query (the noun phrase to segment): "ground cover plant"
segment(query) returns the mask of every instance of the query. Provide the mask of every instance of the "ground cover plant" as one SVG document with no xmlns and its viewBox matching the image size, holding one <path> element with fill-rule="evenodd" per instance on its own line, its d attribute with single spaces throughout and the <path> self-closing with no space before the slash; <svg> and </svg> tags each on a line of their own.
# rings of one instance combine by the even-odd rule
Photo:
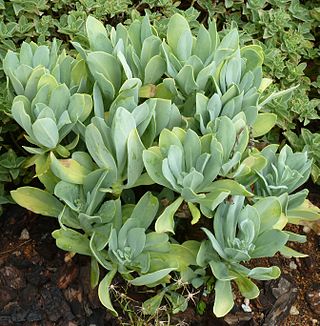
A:
<svg viewBox="0 0 320 326">
<path fill-rule="evenodd" d="M 293 87 L 293 91 L 264 105 L 263 110 L 277 114 L 277 124 L 266 137 L 271 142 L 283 142 L 282 131 L 286 131 L 285 136 L 290 145 L 300 152 L 304 147 L 309 153 L 309 157 L 313 159 L 312 176 L 313 181 L 317 182 L 319 174 L 319 165 L 317 155 L 317 142 L 305 137 L 309 130 L 316 138 L 318 131 L 317 125 L 319 102 L 319 83 L 317 77 L 319 73 L 319 43 L 319 7 L 315 1 L 246 1 L 221 1 L 215 2 L 203 0 L 193 1 L 155 1 L 151 0 L 135 1 L 126 0 L 105 2 L 100 0 L 80 1 L 59 0 L 55 1 L 27 1 L 13 0 L 0 2 L 0 14 L 2 19 L 0 25 L 0 58 L 2 63 L 7 50 L 17 51 L 23 41 L 33 41 L 40 45 L 46 45 L 56 37 L 67 51 L 73 51 L 70 41 L 86 43 L 85 20 L 90 15 L 113 25 L 120 21 L 126 25 L 147 12 L 160 37 L 165 37 L 169 17 L 176 13 L 183 15 L 195 31 L 200 21 L 206 24 L 208 18 L 215 19 L 220 29 L 225 26 L 229 29 L 237 26 L 240 32 L 240 41 L 242 45 L 254 43 L 262 47 L 265 54 L 263 66 L 264 75 L 274 81 L 266 90 L 267 94 L 274 91 L 283 90 Z M 1 96 L 1 108 L 1 130 L 4 136 L 1 154 L 6 155 L 8 148 L 16 152 L 17 162 L 7 165 L 6 158 L 2 166 L 7 176 L 1 181 L 5 183 L 4 188 L 10 189 L 9 182 L 13 181 L 7 168 L 26 167 L 21 162 L 26 154 L 12 141 L 13 133 L 18 132 L 16 124 L 11 122 L 6 113 L 10 109 L 11 101 L 5 88 L 6 80 L 2 70 L 0 72 Z M 31 177 L 15 178 L 16 185 L 22 181 L 27 184 Z M 10 196 L 3 190 L 2 203 L 10 202 Z M 26 172 L 20 169 L 19 174 L 23 176 Z M 300 137 L 298 142 L 295 137 Z"/>
<path fill-rule="evenodd" d="M 241 46 L 237 28 L 218 33 L 215 21 L 209 20 L 208 25 L 191 30 L 188 21 L 178 13 L 169 18 L 164 38 L 159 37 L 157 25 L 151 25 L 148 16 L 135 20 L 129 25 L 106 26 L 90 15 L 86 21 L 86 39 L 71 42 L 77 55 L 68 54 L 55 40 L 49 46 L 23 42 L 18 51 L 9 51 L 4 58 L 4 69 L 13 98 L 10 114 L 24 131 L 26 142 L 24 150 L 30 154 L 24 165 L 33 167 L 42 187 L 21 187 L 11 192 L 12 198 L 22 206 L 36 213 L 57 218 L 61 228 L 53 232 L 58 248 L 91 257 L 91 286 L 97 286 L 101 302 L 114 314 L 118 314 L 113 304 L 113 280 L 118 274 L 131 286 L 151 288 L 153 295 L 140 306 L 144 315 L 155 315 L 165 302 L 173 313 L 185 310 L 191 297 L 183 290 L 214 287 L 215 296 L 213 312 L 218 318 L 228 313 L 234 305 L 232 283 L 236 284 L 242 295 L 250 299 L 259 296 L 259 289 L 252 280 L 267 280 L 277 278 L 281 273 L 277 266 L 248 268 L 248 262 L 261 257 L 272 257 L 278 252 L 290 257 L 305 256 L 287 246 L 290 241 L 304 242 L 305 236 L 287 231 L 284 226 L 319 219 L 319 210 L 306 199 L 308 191 L 300 188 L 311 175 L 312 161 L 305 151 L 295 152 L 288 146 L 269 145 L 261 149 L 260 139 L 276 125 L 276 115 L 263 109 L 270 101 L 286 92 L 270 94 L 267 90 L 272 81 L 263 77 L 264 52 L 258 44 Z M 200 236 L 185 233 L 190 228 L 200 231 Z M 181 206 L 187 214 L 181 217 Z"/>
</svg>

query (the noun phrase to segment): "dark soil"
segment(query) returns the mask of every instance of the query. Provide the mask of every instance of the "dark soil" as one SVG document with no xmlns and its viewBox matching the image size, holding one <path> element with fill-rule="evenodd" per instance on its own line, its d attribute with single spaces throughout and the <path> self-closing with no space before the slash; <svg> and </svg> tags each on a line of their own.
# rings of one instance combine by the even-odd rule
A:
<svg viewBox="0 0 320 326">
<path fill-rule="evenodd" d="M 0 220 L 0 325 L 46 326 L 54 325 L 69 326 L 138 325 L 137 321 L 129 318 L 132 314 L 123 314 L 120 319 L 116 319 L 102 307 L 97 296 L 97 291 L 90 288 L 90 260 L 86 257 L 72 257 L 56 247 L 50 233 L 58 227 L 57 220 L 34 215 L 16 206 L 9 206 Z M 162 325 L 263 325 L 268 326 L 319 325 L 320 315 L 320 257 L 319 236 L 312 230 L 307 233 L 308 243 L 295 245 L 295 249 L 308 254 L 308 259 L 288 259 L 278 255 L 272 258 L 258 261 L 260 266 L 278 265 L 282 271 L 282 276 L 277 280 L 269 282 L 262 282 L 258 285 L 262 290 L 258 299 L 250 301 L 245 308 L 243 298 L 237 295 L 236 304 L 232 312 L 223 319 L 216 319 L 212 313 L 212 295 L 201 299 L 207 302 L 207 309 L 201 317 L 197 312 L 194 304 L 190 299 L 190 306 L 185 312 L 172 316 L 170 323 L 163 323 Z M 132 307 L 138 306 L 137 300 L 145 300 L 144 294 L 134 293 L 135 289 L 129 289 L 127 295 Z M 141 325 L 161 325 L 154 320 L 141 322 Z M 157 320 L 168 320 L 166 312 Z M 303 232 L 303 227 L 294 227 L 295 231 Z M 196 305 L 201 293 L 193 297 Z M 123 305 L 116 304 L 119 312 L 123 310 Z M 319 203 L 317 195 L 312 195 L 312 199 Z M 244 312 L 246 307 L 253 312 Z"/>
</svg>

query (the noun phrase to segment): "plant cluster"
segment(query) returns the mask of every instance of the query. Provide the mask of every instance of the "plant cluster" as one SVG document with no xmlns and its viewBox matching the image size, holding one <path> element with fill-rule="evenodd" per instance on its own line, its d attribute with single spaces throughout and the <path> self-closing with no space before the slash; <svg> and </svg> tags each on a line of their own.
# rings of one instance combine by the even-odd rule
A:
<svg viewBox="0 0 320 326">
<path fill-rule="evenodd" d="M 3 70 L 3 60 L 8 50 L 15 51 L 20 48 L 22 42 L 35 42 L 39 45 L 48 45 L 55 37 L 69 52 L 69 40 L 87 42 L 85 30 L 85 22 L 88 16 L 92 15 L 97 18 L 115 24 L 122 21 L 129 23 L 134 17 L 138 17 L 144 9 L 148 9 L 152 20 L 157 21 L 158 30 L 165 31 L 167 18 L 177 12 L 183 13 L 193 25 L 197 24 L 196 20 L 199 14 L 193 7 L 184 11 L 178 8 L 178 3 L 170 1 L 143 1 L 139 2 L 127 0 L 116 1 L 90 0 L 81 1 L 59 0 L 52 1 L 44 0 L 37 1 L 33 0 L 27 1 L 16 0 L 0 1 L 0 89 L 0 125 L 1 137 L 0 168 L 1 180 L 0 193 L 1 199 L 0 204 L 11 202 L 7 192 L 11 187 L 10 183 L 27 183 L 30 178 L 20 178 L 26 173 L 25 169 L 28 165 L 22 164 L 23 158 L 28 154 L 20 149 L 23 137 L 21 130 L 8 114 L 11 104 L 11 99 L 6 88 L 6 80 Z M 8 164 L 7 155 L 9 149 L 11 160 L 16 156 L 19 163 Z M 15 170 L 15 176 L 19 166 L 19 177 L 15 178 L 9 173 L 10 169 Z M 16 137 L 17 133 L 21 136 Z"/>
<path fill-rule="evenodd" d="M 261 46 L 265 54 L 265 59 L 263 68 L 265 75 L 275 81 L 269 91 L 287 89 L 285 88 L 296 86 L 292 93 L 269 103 L 263 110 L 277 114 L 277 126 L 268 137 L 277 142 L 281 141 L 281 132 L 286 130 L 286 137 L 289 143 L 297 150 L 307 149 L 309 153 L 309 157 L 313 158 L 312 177 L 313 181 L 317 183 L 320 166 L 314 150 L 318 151 L 317 142 L 312 140 L 312 145 L 308 135 L 314 134 L 315 139 L 319 130 L 317 123 L 319 118 L 320 98 L 319 76 L 320 66 L 319 56 L 320 52 L 319 42 L 320 8 L 318 1 L 261 0 L 237 1 L 227 0 L 223 2 L 201 1 L 197 3 L 208 11 L 209 16 L 216 17 L 218 22 L 223 22 L 230 26 L 237 25 L 241 32 L 241 40 L 244 44 L 248 41 Z"/>
<path fill-rule="evenodd" d="M 71 42 L 78 54 L 72 57 L 54 41 L 50 46 L 24 42 L 18 52 L 9 51 L 4 58 L 4 67 L 10 90 L 14 95 L 10 113 L 23 130 L 27 144 L 24 148 L 30 155 L 25 165 L 35 167 L 35 175 L 45 188 L 22 187 L 11 192 L 13 199 L 22 206 L 36 213 L 57 218 L 61 227 L 53 232 L 58 248 L 91 257 L 91 285 L 97 287 L 101 303 L 116 315 L 112 302 L 112 281 L 118 272 L 128 285 L 152 287 L 157 293 L 141 305 L 144 314 L 155 314 L 164 300 L 170 304 L 174 313 L 186 310 L 189 296 L 184 295 L 185 284 L 198 288 L 214 283 L 215 299 L 213 310 L 216 316 L 223 316 L 233 307 L 232 280 L 246 298 L 256 298 L 260 291 L 251 279 L 266 280 L 278 277 L 281 272 L 277 266 L 248 268 L 246 263 L 255 258 L 274 256 L 277 251 L 287 256 L 304 257 L 287 245 L 289 241 L 305 242 L 305 237 L 285 230 L 287 223 L 319 219 L 319 211 L 306 200 L 307 190 L 295 191 L 309 178 L 312 162 L 304 151 L 295 153 L 287 146 L 278 151 L 278 146 L 270 145 L 261 150 L 255 145 L 276 123 L 275 113 L 262 112 L 263 106 L 278 95 L 265 93 L 271 79 L 263 78 L 262 67 L 264 55 L 261 47 L 256 45 L 240 46 L 238 30 L 233 28 L 221 38 L 214 21 L 193 31 L 183 16 L 176 14 L 169 20 L 164 40 L 160 38 L 157 29 L 146 16 L 127 25 L 105 26 L 90 15 L 86 22 L 86 35 L 88 42 Z M 195 230 L 201 226 L 201 237 L 186 236 L 184 229 L 191 226 Z M 187 213 L 186 219 L 178 216 L 182 206 Z M 108 271 L 100 282 L 100 268 Z"/>
<path fill-rule="evenodd" d="M 160 38 L 165 37 L 169 19 L 175 12 L 183 15 L 190 25 L 193 33 L 199 26 L 199 21 L 205 22 L 208 17 L 217 21 L 218 26 L 224 25 L 231 29 L 236 26 L 240 31 L 240 44 L 254 44 L 261 46 L 265 54 L 263 69 L 264 74 L 275 82 L 266 90 L 266 94 L 292 87 L 293 91 L 266 104 L 263 108 L 263 112 L 274 112 L 277 116 L 277 125 L 266 137 L 272 142 L 281 142 L 281 129 L 287 130 L 285 134 L 289 143 L 297 150 L 307 150 L 312 161 L 312 180 L 317 183 L 320 165 L 317 155 L 318 147 L 316 141 L 312 140 L 312 145 L 305 135 L 311 131 L 316 138 L 318 129 L 312 127 L 312 122 L 319 120 L 319 79 L 315 79 L 319 72 L 319 46 L 316 40 L 319 36 L 320 9 L 313 0 L 302 2 L 298 1 L 250 0 L 212 2 L 207 0 L 187 1 L 182 2 L 167 0 L 156 1 L 152 0 L 132 1 L 128 0 L 114 1 L 91 0 L 79 1 L 62 0 L 50 1 L 30 1 L 13 0 L 9 1 L 0 1 L 0 58 L 1 64 L 8 50 L 17 51 L 23 41 L 33 41 L 40 45 L 46 45 L 56 37 L 68 51 L 73 51 L 73 47 L 69 45 L 69 40 L 89 46 L 84 23 L 89 15 L 114 25 L 118 22 L 128 25 L 146 11 Z M 11 104 L 5 85 L 5 76 L 1 69 L 0 74 L 0 127 L 3 138 L 1 142 L 4 158 L 0 157 L 0 165 L 6 177 L 2 179 L 1 192 L 6 198 L 3 202 L 10 201 L 3 188 L 10 188 L 8 181 L 17 183 L 21 182 L 21 178 L 12 179 L 8 170 L 18 168 L 15 163 L 8 166 L 5 158 L 7 150 L 16 151 L 15 155 L 21 163 L 26 153 L 21 151 L 12 138 L 12 133 L 20 133 L 20 128 L 7 116 Z M 156 57 L 149 65 L 147 72 L 141 72 L 137 75 L 145 84 L 143 73 L 149 74 L 154 62 L 160 63 Z M 19 163 L 19 175 L 24 175 L 26 165 Z M 198 95 L 198 111 L 200 112 L 204 98 Z M 182 92 L 189 92 L 194 86 L 186 85 Z M 178 78 L 181 84 L 186 70 Z M 299 130 L 302 123 L 305 131 Z M 195 119 L 199 122 L 199 114 Z M 17 137 L 20 143 L 22 137 Z M 26 183 L 30 178 L 24 178 Z"/>
</svg>

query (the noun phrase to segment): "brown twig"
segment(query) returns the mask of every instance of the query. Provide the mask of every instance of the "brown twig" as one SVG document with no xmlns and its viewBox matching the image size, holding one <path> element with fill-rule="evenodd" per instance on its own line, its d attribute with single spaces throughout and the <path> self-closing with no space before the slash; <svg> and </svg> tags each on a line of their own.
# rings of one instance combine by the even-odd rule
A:
<svg viewBox="0 0 320 326">
<path fill-rule="evenodd" d="M 22 247 L 28 243 L 32 241 L 32 239 L 28 239 L 30 240 L 27 240 L 20 244 L 14 248 L 1 252 L 0 253 L 0 257 L 4 256 L 15 251 L 19 248 Z"/>
</svg>

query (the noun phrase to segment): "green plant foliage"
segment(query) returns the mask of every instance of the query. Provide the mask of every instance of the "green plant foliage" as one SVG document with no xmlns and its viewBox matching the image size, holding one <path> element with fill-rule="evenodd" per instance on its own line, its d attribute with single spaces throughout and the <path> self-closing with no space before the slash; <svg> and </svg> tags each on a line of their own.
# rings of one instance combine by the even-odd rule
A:
<svg viewBox="0 0 320 326">
<path fill-rule="evenodd" d="M 262 150 L 261 154 L 266 158 L 267 164 L 258 174 L 259 178 L 254 185 L 255 193 L 261 196 L 279 196 L 284 193 L 290 194 L 307 181 L 310 175 L 312 161 L 308 157 L 307 152 L 293 153 L 292 149 L 287 145 L 284 146 L 278 154 L 276 154 L 279 145 L 269 145 Z"/>
<path fill-rule="evenodd" d="M 0 126 L 2 135 L 8 135 L 0 142 L 4 145 L 1 154 L 5 154 L 5 150 L 9 149 L 20 151 L 12 142 L 11 135 L 16 132 L 20 133 L 20 129 L 6 114 L 10 107 L 12 88 L 19 94 L 29 95 L 36 90 L 27 89 L 27 94 L 23 94 L 28 80 L 34 85 L 33 78 L 39 78 L 44 68 L 49 70 L 59 83 L 67 83 L 72 96 L 76 88 L 82 85 L 78 91 L 83 92 L 83 82 L 88 80 L 82 73 L 83 81 L 76 80 L 84 64 L 63 53 L 53 72 L 51 68 L 55 60 L 54 53 L 58 46 L 51 48 L 50 58 L 48 58 L 48 50 L 45 46 L 55 38 L 59 39 L 58 44 L 69 40 L 78 41 L 89 44 L 85 30 L 86 26 L 85 22 L 89 14 L 99 19 L 115 23 L 120 22 L 129 23 L 136 18 L 140 17 L 143 8 L 148 9 L 151 19 L 156 21 L 160 31 L 164 32 L 166 28 L 167 18 L 176 12 L 182 12 L 193 25 L 197 24 L 196 20 L 199 14 L 195 9 L 191 8 L 185 12 L 177 7 L 172 1 L 162 1 L 155 3 L 151 2 L 138 3 L 128 0 L 114 0 L 110 1 L 94 0 L 77 1 L 63 0 L 50 1 L 46 0 L 34 1 L 9 0 L 11 1 L 0 1 L 0 86 Z M 22 46 L 23 58 L 21 63 L 17 57 L 11 56 L 7 61 L 3 62 L 8 50 L 16 52 L 24 41 L 30 43 Z M 9 92 L 5 88 L 4 68 L 9 75 L 13 86 Z M 54 146 L 55 139 L 47 140 L 45 145 L 36 140 L 37 151 L 45 151 L 42 145 Z M 36 170 L 40 171 L 41 180 L 48 179 L 39 166 L 40 159 L 36 159 Z M 149 81 L 153 81 L 151 65 L 150 63 L 146 71 Z M 35 68 L 37 64 L 42 64 L 38 71 L 34 71 L 31 79 L 29 80 L 31 68 Z M 59 147 L 60 155 L 64 151 L 67 156 L 69 149 Z M 72 48 L 67 41 L 63 45 L 69 52 Z M 160 57 L 155 56 L 152 64 L 159 64 Z M 50 121 L 46 125 L 51 130 L 56 129 Z M 20 168 L 19 174 L 23 175 L 27 173 L 24 168 Z M 23 144 L 22 137 L 18 137 L 19 144 Z M 73 75 L 68 74 L 69 69 L 73 69 Z M 9 184 L 3 188 L 10 188 Z M 23 181 L 28 182 L 29 177 Z M 29 42 L 34 41 L 39 45 Z M 79 122 L 78 126 L 73 129 L 79 129 Z M 32 58 L 32 52 L 36 55 Z M 17 183 L 20 178 L 15 181 Z"/>
<path fill-rule="evenodd" d="M 265 54 L 263 69 L 265 75 L 273 80 L 274 84 L 270 86 L 269 91 L 282 90 L 293 86 L 297 86 L 292 93 L 268 103 L 264 108 L 264 112 L 274 112 L 277 116 L 277 124 L 281 129 L 274 130 L 269 139 L 279 139 L 282 130 L 286 130 L 286 136 L 292 146 L 297 150 L 302 151 L 304 147 L 315 153 L 315 143 L 312 139 L 313 146 L 311 146 L 310 138 L 305 135 L 311 132 L 316 134 L 318 130 L 317 123 L 319 116 L 320 99 L 319 95 L 320 85 L 318 81 L 320 63 L 319 58 L 319 35 L 320 9 L 318 1 L 302 1 L 298 0 L 290 1 L 277 1 L 273 0 L 259 1 L 234 1 L 216 2 L 197 0 L 201 8 L 205 9 L 208 16 L 215 17 L 218 22 L 226 24 L 231 29 L 236 25 L 241 31 L 240 41 L 244 43 L 255 41 L 253 43 L 261 46 Z M 318 179 L 319 167 L 315 154 L 309 154 L 314 160 L 312 171 L 312 178 L 315 183 Z M 298 140 L 294 133 L 300 135 Z M 304 130 L 302 133 L 301 126 Z"/>
<path fill-rule="evenodd" d="M 201 6 L 208 10 L 209 16 L 218 17 L 218 21 L 222 21 L 232 27 L 235 23 L 242 32 L 241 40 L 245 42 L 255 40 L 255 44 L 261 45 L 265 54 L 264 71 L 266 75 L 276 81 L 272 88 L 279 90 L 295 85 L 300 85 L 294 91 L 291 98 L 284 98 L 276 100 L 269 104 L 267 108 L 278 115 L 277 124 L 284 129 L 292 129 L 300 122 L 306 125 L 312 120 L 319 119 L 318 110 L 320 98 L 317 94 L 318 85 L 310 83 L 318 75 L 319 63 L 319 47 L 316 41 L 319 36 L 318 26 L 320 21 L 319 10 L 319 5 L 317 1 L 309 1 L 303 2 L 298 0 L 290 1 L 277 1 L 273 0 L 259 1 L 225 1 L 224 6 L 222 3 L 212 4 L 207 1 L 197 1 Z"/>
<path fill-rule="evenodd" d="M 278 145 L 270 145 L 259 151 L 259 138 L 270 130 L 277 120 L 274 113 L 262 112 L 271 100 L 288 94 L 287 90 L 277 93 L 265 93 L 271 81 L 262 77 L 263 51 L 258 45 L 241 46 L 237 29 L 219 36 L 215 22 L 210 21 L 207 29 L 202 25 L 192 30 L 186 18 L 176 13 L 169 20 L 163 38 L 159 37 L 163 31 L 146 16 L 127 25 L 107 26 L 91 16 L 86 20 L 84 37 L 73 41 L 74 55 L 59 50 L 55 40 L 51 45 L 22 44 L 19 52 L 9 51 L 4 59 L 8 85 L 14 96 L 9 114 L 23 129 L 27 146 L 23 147 L 31 154 L 24 165 L 35 166 L 35 175 L 45 188 L 22 187 L 11 192 L 13 199 L 20 205 L 40 214 L 57 218 L 60 228 L 52 233 L 58 247 L 69 252 L 90 256 L 91 262 L 91 286 L 98 286 L 98 294 L 103 305 L 117 316 L 112 291 L 114 278 L 118 273 L 128 285 L 149 287 L 155 295 L 142 304 L 143 314 L 156 314 L 162 302 L 166 302 L 174 313 L 186 310 L 190 297 L 184 293 L 185 284 L 198 288 L 213 284 L 216 298 L 213 311 L 218 317 L 225 314 L 234 306 L 230 281 L 235 280 L 242 294 L 249 298 L 257 297 L 259 290 L 249 278 L 264 280 L 279 277 L 279 270 L 275 267 L 250 269 L 241 264 L 256 258 L 274 256 L 276 252 L 297 257 L 304 256 L 286 246 L 287 241 L 305 241 L 303 236 L 283 231 L 286 224 L 319 219 L 319 210 L 308 202 L 306 190 L 296 191 L 309 177 L 312 163 L 305 152 L 294 153 L 287 145 L 276 155 Z M 195 228 L 207 218 L 212 218 L 213 228 L 205 229 L 202 238 L 184 234 L 186 228 Z M 11 166 L 19 167 L 22 161 L 15 157 Z M 107 271 L 100 282 L 100 269 Z"/>
<path fill-rule="evenodd" d="M 288 140 L 295 150 L 302 151 L 306 151 L 309 157 L 313 159 L 312 169 L 311 170 L 311 174 L 313 182 L 319 184 L 320 170 L 320 158 L 319 154 L 320 138 L 320 133 L 313 133 L 307 129 L 303 128 L 302 127 L 300 136 L 291 131 L 287 131 L 285 134 Z"/>
<path fill-rule="evenodd" d="M 233 296 L 230 284 L 231 280 L 235 281 L 242 295 L 247 298 L 252 299 L 259 295 L 259 289 L 249 278 L 260 280 L 267 280 L 279 277 L 280 273 L 280 269 L 275 266 L 267 268 L 256 267 L 251 270 L 239 263 L 248 261 L 253 258 L 270 257 L 283 248 L 289 237 L 285 232 L 274 228 L 275 224 L 279 221 L 281 214 L 281 203 L 274 197 L 263 199 L 253 206 L 247 205 L 244 208 L 244 197 L 235 196 L 232 203 L 225 203 L 220 205 L 216 211 L 214 218 L 214 234 L 204 228 L 203 230 L 207 235 L 209 240 L 203 241 L 199 250 L 197 257 L 197 261 L 200 266 L 204 266 L 209 265 L 213 274 L 216 278 L 215 291 L 215 302 L 213 310 L 216 316 L 221 317 L 233 308 Z M 266 204 L 273 208 L 267 209 L 269 214 L 272 212 L 272 216 L 265 215 L 266 211 Z"/>
<path fill-rule="evenodd" d="M 264 114 L 274 113 L 278 116 L 270 115 L 258 118 L 265 128 L 260 133 L 253 129 L 254 137 L 263 136 L 276 124 L 284 130 L 299 130 L 301 123 L 305 127 L 319 118 L 319 83 L 316 78 L 319 73 L 319 46 L 316 41 L 319 37 L 320 8 L 316 0 L 305 1 L 245 0 L 215 2 L 204 0 L 191 1 L 145 0 L 139 2 L 127 0 L 116 1 L 88 0 L 82 1 L 56 0 L 26 1 L 0 1 L 0 66 L 6 67 L 7 63 L 2 62 L 8 50 L 17 51 L 23 41 L 34 41 L 39 45 L 31 44 L 32 51 L 39 47 L 34 64 L 39 60 L 45 65 L 48 60 L 45 46 L 55 38 L 64 41 L 63 48 L 71 51 L 70 40 L 91 51 L 89 63 L 103 58 L 103 62 L 109 62 L 106 54 L 110 54 L 110 47 L 101 46 L 105 36 L 112 42 L 112 51 L 116 58 L 111 66 L 115 73 L 121 67 L 124 78 L 137 77 L 146 85 L 139 88 L 140 96 L 148 98 L 155 96 L 174 100 L 177 107 L 197 125 L 204 123 L 203 131 L 209 121 L 217 115 L 226 115 L 232 118 L 240 111 L 245 111 L 248 124 L 253 125 L 257 110 L 256 101 L 260 103 L 272 92 L 287 89 L 292 86 L 298 86 L 292 91 L 267 103 L 263 108 Z M 224 36 L 235 37 L 235 28 L 240 30 L 239 43 L 249 45 L 242 48 L 240 55 L 238 50 L 219 68 L 223 69 L 222 80 L 209 81 L 203 89 L 208 74 L 218 62 L 216 54 L 209 58 L 208 54 L 218 47 Z M 4 85 L 6 81 L 0 69 L 0 112 L 2 132 L 17 130 L 17 126 L 4 113 L 10 106 Z M 32 66 L 30 59 L 23 63 L 29 67 L 17 65 L 12 57 L 11 80 L 13 87 L 24 88 Z M 78 73 L 84 63 L 76 60 L 77 66 L 70 80 L 64 80 L 69 74 L 60 73 L 73 67 L 68 57 L 61 66 L 62 71 L 51 72 L 56 79 L 76 88 L 88 78 L 77 80 Z M 100 92 L 115 96 L 113 86 L 102 81 L 105 77 L 106 69 L 94 76 L 96 83 L 104 85 Z M 216 34 L 216 26 L 212 22 L 207 32 L 202 26 L 198 32 L 200 18 L 204 23 L 207 17 L 216 19 L 219 29 L 223 24 L 228 30 Z M 261 68 L 265 76 L 274 81 L 262 97 Z M 111 26 L 105 30 L 95 18 L 114 25 L 118 22 L 123 23 L 110 36 Z M 246 68 L 242 61 L 244 57 L 255 64 L 257 69 L 251 69 L 249 74 L 242 74 Z M 231 88 L 239 97 L 223 96 L 231 81 L 237 83 Z M 317 180 L 319 167 L 315 159 L 312 171 L 313 180 Z M 278 140 L 281 129 L 274 129 L 268 139 Z M 228 69 L 235 74 L 227 80 L 223 77 Z M 178 39 L 192 40 L 183 48 Z M 169 22 L 169 18 L 177 12 L 180 16 Z M 189 83 L 184 83 L 184 77 L 193 75 Z M 5 143 L 5 149 L 16 147 L 9 142 Z M 145 10 L 153 26 L 142 15 Z M 75 128 L 78 135 L 83 129 L 78 124 Z M 15 77 L 17 71 L 23 78 L 18 82 Z M 236 41 L 228 51 L 238 48 Z M 310 143 L 301 144 L 299 151 L 306 145 L 310 148 Z M 95 29 L 103 34 L 94 37 Z M 94 70 L 94 63 L 87 67 Z M 132 23 L 127 32 L 125 26 Z M 60 152 L 68 153 L 64 147 Z M 161 79 L 164 72 L 167 78 Z M 167 42 L 161 42 L 167 36 Z M 179 26 L 179 33 L 174 32 Z M 260 46 L 263 51 L 256 51 Z M 74 88 L 69 90 L 73 94 Z"/>
<path fill-rule="evenodd" d="M 159 147 L 151 147 L 143 153 L 143 159 L 147 172 L 154 182 L 162 185 L 180 194 L 182 199 L 189 203 L 198 203 L 203 214 L 211 217 L 211 213 L 227 196 L 239 193 L 250 196 L 250 193 L 243 187 L 235 181 L 228 180 L 213 182 L 219 175 L 224 176 L 238 165 L 241 158 L 241 144 L 235 144 L 236 140 L 236 131 L 234 126 L 229 118 L 223 117 L 216 120 L 218 126 L 216 134 L 208 134 L 200 138 L 195 132 L 190 129 L 186 131 L 179 128 L 175 128 L 171 131 L 166 129 L 161 132 L 159 139 Z M 173 231 L 172 225 L 174 212 L 180 207 L 175 203 L 165 209 L 156 224 L 156 230 Z M 197 219 L 198 213 L 196 206 L 192 205 L 191 211 L 195 219 Z M 244 149 L 247 144 L 248 139 L 244 141 Z M 227 132 L 231 137 L 227 141 Z M 169 207 L 176 207 L 172 212 Z M 234 157 L 229 157 L 232 151 Z M 233 130 L 234 137 L 232 137 Z"/>
</svg>

